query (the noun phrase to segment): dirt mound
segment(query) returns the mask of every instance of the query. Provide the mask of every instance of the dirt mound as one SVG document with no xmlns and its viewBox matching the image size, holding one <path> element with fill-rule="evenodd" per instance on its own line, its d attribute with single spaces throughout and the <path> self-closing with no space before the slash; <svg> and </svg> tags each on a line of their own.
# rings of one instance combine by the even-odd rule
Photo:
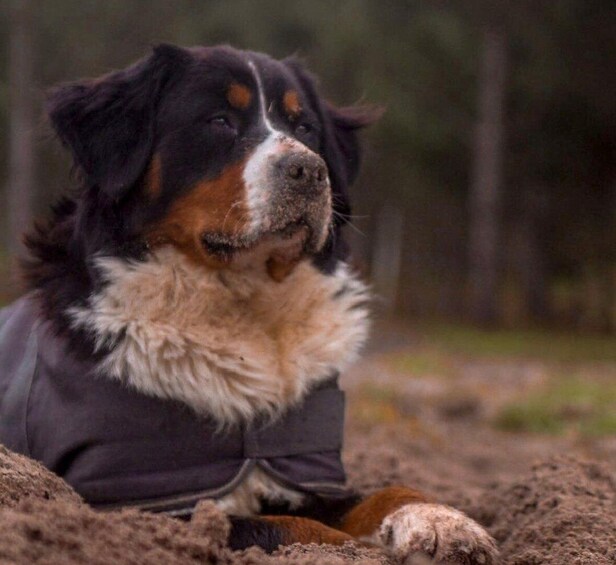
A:
<svg viewBox="0 0 616 565">
<path fill-rule="evenodd" d="M 0 509 L 7 508 L 14 506 L 21 500 L 25 498 L 48 500 L 60 499 L 79 503 L 80 498 L 69 485 L 53 474 L 48 472 L 44 467 L 32 460 L 9 451 L 0 444 Z"/>
<path fill-rule="evenodd" d="M 229 523 L 211 502 L 201 502 L 191 522 L 183 522 L 166 516 L 141 513 L 131 510 L 103 513 L 93 511 L 62 481 L 31 461 L 0 448 L 0 564 L 135 564 L 159 564 L 217 563 L 233 565 L 293 563 L 299 565 L 361 563 L 367 565 L 384 565 L 390 562 L 381 552 L 349 544 L 339 548 L 324 546 L 290 546 L 269 557 L 257 548 L 235 553 L 226 548 Z M 504 564 L 558 563 L 563 564 L 616 564 L 616 486 L 613 477 L 604 466 L 568 458 L 553 459 L 535 466 L 523 476 L 491 485 L 465 485 L 462 468 L 451 467 L 451 474 L 436 472 L 436 459 L 418 457 L 422 449 L 400 441 L 396 449 L 396 436 L 390 435 L 389 442 L 379 444 L 371 437 L 371 449 L 356 438 L 347 458 L 356 472 L 351 479 L 366 492 L 386 484 L 410 483 L 444 495 L 445 501 L 460 506 L 486 526 L 499 542 Z"/>
<path fill-rule="evenodd" d="M 223 541 L 226 522 L 223 517 L 213 515 L 210 520 L 212 536 L 198 535 L 202 528 L 193 529 L 178 521 L 162 516 L 143 514 L 136 511 L 127 511 L 105 514 L 95 512 L 86 506 L 66 501 L 41 502 L 28 500 L 11 509 L 0 512 L 0 522 L 4 525 L 0 535 L 0 561 L 8 563 L 92 564 L 125 563 L 166 563 L 170 564 L 211 562 L 218 556 L 222 542 L 211 541 L 218 536 Z"/>
<path fill-rule="evenodd" d="M 210 502 L 200 502 L 191 521 L 185 522 L 162 515 L 147 514 L 132 510 L 104 513 L 95 511 L 88 507 L 66 483 L 33 461 L 0 447 L 0 564 L 23 565 L 37 563 L 48 565 L 109 565 L 165 564 L 216 563 L 228 565 L 274 565 L 285 563 L 300 565 L 359 563 L 367 565 L 379 565 L 387 563 L 386 557 L 378 550 L 370 550 L 351 544 L 340 547 L 318 546 L 290 546 L 270 557 L 256 547 L 242 552 L 233 552 L 225 546 L 230 526 L 225 516 Z"/>
<path fill-rule="evenodd" d="M 497 460 L 503 450 L 493 443 L 483 442 L 480 434 L 463 434 L 464 438 L 455 438 L 452 444 L 436 444 L 431 440 L 422 440 L 405 433 L 398 427 L 385 427 L 369 433 L 354 434 L 346 460 L 351 480 L 361 491 L 368 492 L 387 485 L 408 484 L 425 491 L 441 501 L 461 509 L 484 526 L 498 542 L 502 564 L 517 565 L 551 564 L 558 565 L 616 565 L 616 475 L 606 465 L 563 456 L 553 456 L 535 465 L 527 464 L 525 471 L 507 473 Z"/>
<path fill-rule="evenodd" d="M 606 467 L 595 463 L 584 462 L 568 457 L 558 457 L 534 466 L 531 471 L 520 480 L 514 481 L 485 494 L 480 501 L 478 519 L 488 528 L 499 544 L 504 562 L 514 564 L 523 564 L 612 565 L 616 563 L 616 480 Z"/>
<path fill-rule="evenodd" d="M 268 556 L 255 547 L 243 552 L 233 552 L 226 547 L 229 524 L 224 515 L 209 502 L 201 503 L 192 521 L 184 522 L 166 516 L 143 513 L 133 510 L 105 513 L 95 512 L 85 505 L 63 500 L 50 501 L 26 500 L 13 508 L 0 511 L 0 563 L 16 565 L 38 563 L 49 565 L 107 565 L 111 563 L 118 565 L 138 564 L 159 565 L 218 563 L 232 565 L 245 565 L 290 563 L 301 565 L 321 563 L 342 564 L 350 560 L 375 565 L 386 563 L 384 556 L 380 561 L 378 552 L 359 548 L 352 544 L 339 548 L 312 546 L 293 546 L 285 549 L 274 556 Z"/>
</svg>

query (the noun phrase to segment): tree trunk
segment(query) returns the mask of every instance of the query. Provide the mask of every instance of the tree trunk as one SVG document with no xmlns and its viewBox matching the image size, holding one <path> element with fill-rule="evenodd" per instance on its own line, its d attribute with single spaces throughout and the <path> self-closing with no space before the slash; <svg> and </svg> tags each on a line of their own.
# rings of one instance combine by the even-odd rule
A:
<svg viewBox="0 0 616 565">
<path fill-rule="evenodd" d="M 607 206 L 608 212 L 607 211 L 608 221 L 606 227 L 606 239 L 607 243 L 605 257 L 605 264 L 603 269 L 602 278 L 603 295 L 602 310 L 603 326 L 607 332 L 616 333 L 616 224 L 616 179 L 611 183 L 610 200 Z"/>
<path fill-rule="evenodd" d="M 548 206 L 547 191 L 541 187 L 527 187 L 522 191 L 521 216 L 518 226 L 518 270 L 520 277 L 526 316 L 532 321 L 539 322 L 545 322 L 549 316 L 548 297 L 548 275 L 544 247 L 540 237 L 542 228 L 545 224 Z"/>
<path fill-rule="evenodd" d="M 35 184 L 35 153 L 34 149 L 35 109 L 33 67 L 34 52 L 33 45 L 34 36 L 33 23 L 33 5 L 31 0 L 12 0 L 11 9 L 11 21 L 9 53 L 10 106 L 9 127 L 9 168 L 7 192 L 9 228 L 8 241 L 9 252 L 14 257 L 21 255 L 24 249 L 21 240 L 22 233 L 30 224 L 32 217 L 32 207 Z"/>
<path fill-rule="evenodd" d="M 489 323 L 496 321 L 498 314 L 498 283 L 500 238 L 501 232 L 499 207 L 503 180 L 503 135 L 506 59 L 506 39 L 504 33 L 491 27 L 484 31 L 482 62 L 479 80 L 478 116 L 474 142 L 474 158 L 469 198 L 470 225 L 469 242 L 470 290 L 470 314 L 478 323 Z"/>
</svg>

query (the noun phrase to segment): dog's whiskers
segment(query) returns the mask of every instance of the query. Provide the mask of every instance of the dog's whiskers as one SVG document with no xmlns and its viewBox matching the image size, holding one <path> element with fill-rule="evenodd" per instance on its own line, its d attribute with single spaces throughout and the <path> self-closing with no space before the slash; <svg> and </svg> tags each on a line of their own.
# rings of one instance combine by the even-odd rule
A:
<svg viewBox="0 0 616 565">
<path fill-rule="evenodd" d="M 366 234 L 363 232 L 349 219 L 353 217 L 352 215 L 346 215 L 341 213 L 334 210 L 333 213 L 334 216 L 343 220 L 344 220 L 346 225 L 347 225 L 357 233 L 362 236 L 366 238 Z"/>
<path fill-rule="evenodd" d="M 230 215 L 234 208 L 242 204 L 243 204 L 243 199 L 239 199 L 233 203 L 230 207 L 225 216 L 223 220 L 221 229 L 224 231 L 225 226 L 228 219 Z"/>
</svg>

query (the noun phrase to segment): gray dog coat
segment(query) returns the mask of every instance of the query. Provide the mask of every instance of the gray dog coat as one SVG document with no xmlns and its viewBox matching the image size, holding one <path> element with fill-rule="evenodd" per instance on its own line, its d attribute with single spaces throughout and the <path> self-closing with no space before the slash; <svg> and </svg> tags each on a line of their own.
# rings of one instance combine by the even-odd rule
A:
<svg viewBox="0 0 616 565">
<path fill-rule="evenodd" d="M 51 323 L 40 315 L 35 295 L 27 295 L 0 312 L 0 442 L 10 449 L 35 459 L 63 478 L 92 506 L 104 508 L 131 506 L 176 514 L 189 513 L 199 499 L 218 498 L 230 493 L 256 466 L 288 488 L 327 497 L 348 495 L 341 458 L 344 412 L 344 394 L 338 387 L 336 375 L 309 392 L 300 405 L 291 408 L 273 422 L 259 421 L 221 431 L 211 418 L 197 414 L 180 402 L 151 397 L 131 389 L 118 380 L 101 375 L 93 361 L 81 360 L 71 353 L 66 339 L 54 332 Z"/>
</svg>

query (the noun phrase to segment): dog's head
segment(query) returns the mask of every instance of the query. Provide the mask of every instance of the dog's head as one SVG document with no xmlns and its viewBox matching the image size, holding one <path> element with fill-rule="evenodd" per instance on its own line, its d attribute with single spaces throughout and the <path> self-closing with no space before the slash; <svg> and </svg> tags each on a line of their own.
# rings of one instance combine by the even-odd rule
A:
<svg viewBox="0 0 616 565">
<path fill-rule="evenodd" d="M 85 206 L 80 220 L 91 231 L 106 220 L 113 225 L 115 246 L 149 249 L 171 244 L 193 260 L 215 268 L 240 268 L 261 263 L 273 279 L 282 280 L 299 260 L 310 255 L 326 270 L 342 252 L 338 231 L 350 212 L 347 190 L 358 172 L 359 158 L 356 130 L 374 120 L 376 112 L 359 108 L 338 109 L 325 102 L 317 93 L 313 79 L 295 59 L 277 61 L 261 54 L 221 47 L 185 49 L 162 44 L 151 55 L 126 69 L 97 79 L 58 87 L 47 102 L 51 121 L 62 142 L 71 150 L 76 166 L 84 177 L 90 204 Z"/>
</svg>

